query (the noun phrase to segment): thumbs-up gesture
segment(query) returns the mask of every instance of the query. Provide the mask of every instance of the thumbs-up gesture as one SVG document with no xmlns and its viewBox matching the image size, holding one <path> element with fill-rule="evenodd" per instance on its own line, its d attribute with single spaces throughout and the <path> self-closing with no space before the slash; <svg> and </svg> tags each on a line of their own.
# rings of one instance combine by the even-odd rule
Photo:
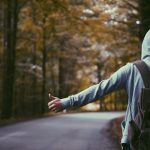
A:
<svg viewBox="0 0 150 150">
<path fill-rule="evenodd" d="M 48 107 L 50 111 L 54 112 L 58 112 L 62 110 L 63 110 L 61 100 L 59 98 L 52 96 L 49 92 L 49 98 Z"/>
</svg>

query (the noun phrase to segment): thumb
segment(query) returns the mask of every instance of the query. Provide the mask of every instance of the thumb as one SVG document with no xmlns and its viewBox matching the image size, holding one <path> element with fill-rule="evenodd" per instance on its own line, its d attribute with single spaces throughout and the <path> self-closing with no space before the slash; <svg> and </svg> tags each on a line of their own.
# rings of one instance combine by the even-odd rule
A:
<svg viewBox="0 0 150 150">
<path fill-rule="evenodd" d="M 53 100 L 57 97 L 52 96 L 49 92 L 48 96 L 49 94 L 49 99 L 52 100 Z"/>
</svg>

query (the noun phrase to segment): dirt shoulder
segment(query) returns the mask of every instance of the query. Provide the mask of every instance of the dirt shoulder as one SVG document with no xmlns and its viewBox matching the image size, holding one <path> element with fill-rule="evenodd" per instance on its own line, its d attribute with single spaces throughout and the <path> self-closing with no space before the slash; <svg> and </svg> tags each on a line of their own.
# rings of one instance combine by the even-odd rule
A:
<svg viewBox="0 0 150 150">
<path fill-rule="evenodd" d="M 112 138 L 116 143 L 116 144 L 120 145 L 120 143 L 122 135 L 121 127 L 121 123 L 124 117 L 120 117 L 120 118 L 113 119 L 110 123 L 110 128 L 109 128 L 111 136 L 112 136 Z"/>
</svg>

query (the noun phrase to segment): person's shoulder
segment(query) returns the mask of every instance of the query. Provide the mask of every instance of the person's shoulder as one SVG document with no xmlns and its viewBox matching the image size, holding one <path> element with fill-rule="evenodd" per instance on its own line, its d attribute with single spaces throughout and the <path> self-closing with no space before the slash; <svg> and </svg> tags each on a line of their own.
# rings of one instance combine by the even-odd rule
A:
<svg viewBox="0 0 150 150">
<path fill-rule="evenodd" d="M 129 62 L 125 64 L 122 68 L 126 70 L 130 70 L 134 68 L 134 63 L 133 62 Z"/>
<path fill-rule="evenodd" d="M 118 69 L 115 73 L 124 74 L 128 75 L 129 74 L 132 72 L 133 72 L 134 68 L 134 64 L 131 62 L 129 62 L 125 64 Z"/>
<path fill-rule="evenodd" d="M 125 65 L 129 68 L 133 68 L 134 66 L 134 62 L 129 62 Z"/>
<path fill-rule="evenodd" d="M 128 76 L 130 74 L 132 74 L 130 73 L 135 71 L 132 71 L 136 68 L 133 66 L 135 66 L 133 62 L 129 62 L 127 63 L 119 69 L 120 71 L 124 73 Z"/>
<path fill-rule="evenodd" d="M 134 62 L 128 62 L 124 67 L 125 71 L 127 75 L 130 75 L 137 72 L 138 70 L 136 66 L 135 67 Z"/>
</svg>

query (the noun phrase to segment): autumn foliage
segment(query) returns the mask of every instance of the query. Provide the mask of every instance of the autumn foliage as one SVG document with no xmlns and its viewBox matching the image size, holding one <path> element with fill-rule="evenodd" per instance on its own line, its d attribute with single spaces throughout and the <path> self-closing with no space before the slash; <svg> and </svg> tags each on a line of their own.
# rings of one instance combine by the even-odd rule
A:
<svg viewBox="0 0 150 150">
<path fill-rule="evenodd" d="M 140 57 L 140 44 L 139 40 L 140 22 L 139 2 L 135 0 L 131 2 L 127 0 L 123 1 L 119 0 L 92 0 L 20 0 L 22 1 L 14 0 L 6 1 L 2 0 L 0 3 L 0 73 L 0 117 L 6 118 L 15 117 L 19 117 L 36 116 L 47 112 L 48 91 L 54 95 L 62 98 L 80 91 L 93 84 L 97 83 L 106 78 L 121 66 Z M 100 110 L 120 110 L 125 109 L 127 100 L 124 91 L 118 91 L 107 96 L 100 101 Z M 95 103 L 99 105 L 99 101 Z"/>
</svg>

